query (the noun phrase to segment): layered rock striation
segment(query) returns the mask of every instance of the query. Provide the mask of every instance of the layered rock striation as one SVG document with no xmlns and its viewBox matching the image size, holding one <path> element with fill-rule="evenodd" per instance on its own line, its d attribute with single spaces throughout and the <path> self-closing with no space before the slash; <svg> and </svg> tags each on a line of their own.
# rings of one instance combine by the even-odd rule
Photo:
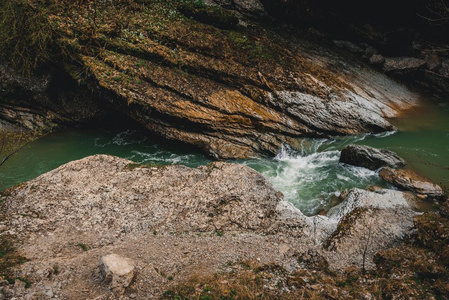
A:
<svg viewBox="0 0 449 300">
<path fill-rule="evenodd" d="M 87 118 L 100 107 L 111 107 L 126 114 L 160 136 L 195 146 L 216 158 L 243 158 L 275 154 L 282 144 L 294 145 L 297 137 L 322 137 L 383 131 L 394 129 L 387 119 L 396 116 L 401 110 L 416 105 L 417 96 L 396 82 L 326 45 L 299 39 L 297 35 L 278 28 L 249 21 L 238 14 L 218 6 L 189 4 L 168 1 L 163 3 L 136 3 L 132 5 L 100 3 L 94 20 L 90 4 L 66 8 L 66 14 L 56 9 L 49 12 L 56 42 L 64 56 L 53 63 L 66 72 L 73 82 L 79 83 L 81 89 L 89 91 L 93 96 L 84 98 L 90 105 L 84 105 L 78 101 L 63 101 L 62 105 L 54 105 L 61 97 L 54 98 L 36 114 L 43 115 L 50 110 L 55 115 L 76 120 L 81 115 Z M 6 95 L 1 98 L 12 107 L 22 107 Z M 241 6 L 239 0 L 229 7 Z"/>
</svg>

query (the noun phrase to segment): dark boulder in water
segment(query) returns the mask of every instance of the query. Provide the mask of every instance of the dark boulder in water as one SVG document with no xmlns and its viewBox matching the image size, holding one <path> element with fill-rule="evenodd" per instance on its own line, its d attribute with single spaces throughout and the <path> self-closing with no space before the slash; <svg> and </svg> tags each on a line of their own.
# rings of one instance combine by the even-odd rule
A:
<svg viewBox="0 0 449 300">
<path fill-rule="evenodd" d="M 405 167 L 405 161 L 401 158 L 395 153 L 391 151 L 383 149 L 378 149 L 367 146 L 359 145 L 350 145 L 343 149 L 341 153 L 340 162 L 356 166 L 361 167 L 367 168 L 371 170 L 376 170 L 382 167 L 386 167 L 399 168 Z"/>
</svg>

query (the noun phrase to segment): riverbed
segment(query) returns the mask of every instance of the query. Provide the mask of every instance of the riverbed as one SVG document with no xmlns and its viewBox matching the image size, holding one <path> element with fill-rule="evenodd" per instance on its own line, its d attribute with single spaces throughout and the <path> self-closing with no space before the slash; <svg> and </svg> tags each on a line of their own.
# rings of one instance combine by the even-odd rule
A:
<svg viewBox="0 0 449 300">
<path fill-rule="evenodd" d="M 442 186 L 445 190 L 449 190 L 449 108 L 447 104 L 426 99 L 421 106 L 405 112 L 398 118 L 391 121 L 399 130 L 373 135 L 364 135 L 326 139 L 300 139 L 294 149 L 283 147 L 275 158 L 268 158 L 231 161 L 249 166 L 260 172 L 298 208 L 307 215 L 313 215 L 334 205 L 341 191 L 356 187 L 365 188 L 374 185 L 388 187 L 387 183 L 380 179 L 377 172 L 338 163 L 340 150 L 347 145 L 353 143 L 388 149 L 396 152 L 405 159 L 409 168 L 417 171 Z M 155 137 L 149 136 L 144 129 L 127 120 L 113 125 L 97 125 L 81 129 L 68 129 L 52 133 L 30 144 L 9 160 L 0 170 L 0 190 L 34 178 L 67 162 L 95 154 L 110 154 L 126 158 L 142 164 L 159 165 L 180 164 L 193 167 L 207 164 L 213 160 L 193 149 L 186 148 L 178 144 L 167 143 Z"/>
</svg>

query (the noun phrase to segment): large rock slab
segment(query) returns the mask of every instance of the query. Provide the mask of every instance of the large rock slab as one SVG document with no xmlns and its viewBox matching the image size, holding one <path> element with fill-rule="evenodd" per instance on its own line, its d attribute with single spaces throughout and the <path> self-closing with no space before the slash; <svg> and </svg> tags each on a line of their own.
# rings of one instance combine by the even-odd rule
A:
<svg viewBox="0 0 449 300">
<path fill-rule="evenodd" d="M 14 236 L 21 253 L 29 259 L 17 272 L 17 276 L 27 277 L 33 284 L 26 294 L 45 297 L 46 286 L 55 286 L 52 291 L 55 296 L 64 299 L 94 299 L 102 295 L 109 296 L 117 292 L 110 287 L 123 287 L 128 280 L 116 280 L 99 271 L 98 264 L 101 258 L 111 253 L 133 260 L 136 276 L 133 285 L 128 288 L 140 299 L 158 297 L 173 283 L 188 279 L 193 274 L 212 274 L 231 261 L 260 259 L 261 263 L 277 262 L 288 269 L 294 268 L 297 263 L 294 252 L 314 243 L 307 236 L 308 227 L 307 218 L 283 200 L 282 194 L 273 189 L 264 177 L 248 167 L 220 162 L 194 169 L 182 166 L 152 167 L 138 165 L 125 159 L 103 155 L 98 155 L 69 163 L 7 192 L 6 200 L 1 203 L 0 236 Z M 301 237 L 302 245 L 296 245 L 292 241 Z M 105 276 L 112 280 L 110 284 L 104 284 Z"/>
<path fill-rule="evenodd" d="M 388 248 L 400 241 L 403 236 L 412 230 L 414 224 L 412 219 L 418 214 L 410 208 L 415 200 L 413 195 L 397 191 L 381 189 L 373 192 L 358 189 L 354 189 L 346 193 L 344 202 L 331 209 L 327 215 L 332 220 L 338 220 L 337 226 L 330 236 L 323 243 L 325 248 L 329 250 L 328 259 L 336 267 L 344 268 L 345 266 L 352 265 L 366 269 L 373 266 L 372 258 L 377 251 Z"/>
<path fill-rule="evenodd" d="M 400 168 L 405 167 L 405 161 L 401 158 L 395 153 L 391 151 L 384 149 L 378 149 L 367 146 L 361 145 L 349 145 L 343 149 L 341 153 L 340 162 L 356 166 L 361 167 L 367 168 L 371 170 L 376 170 L 382 167 L 388 166 L 394 168 Z"/>
<path fill-rule="evenodd" d="M 360 255 L 353 247 L 362 247 L 364 221 L 371 223 L 373 249 L 385 248 L 398 241 L 410 228 L 414 214 L 407 204 L 406 194 L 396 191 L 369 192 L 360 190 L 351 191 L 340 205 L 331 211 L 328 216 L 307 217 L 283 199 L 283 195 L 272 187 L 262 175 L 245 166 L 219 162 L 194 169 L 182 166 L 153 167 L 138 165 L 125 159 L 104 155 L 97 155 L 64 165 L 33 180 L 6 191 L 0 206 L 0 236 L 13 236 L 19 250 L 28 261 L 16 269 L 16 275 L 30 280 L 34 284 L 26 291 L 8 294 L 12 297 L 32 296 L 45 297 L 50 285 L 52 295 L 65 299 L 92 299 L 111 296 L 122 291 L 130 283 L 132 265 L 136 274 L 132 285 L 127 288 L 139 298 L 158 297 L 173 283 L 183 282 L 195 274 L 212 274 L 232 262 L 256 260 L 263 264 L 276 263 L 290 271 L 298 269 L 298 255 L 323 256 L 330 268 L 341 269 L 353 263 L 360 268 Z M 367 267 L 371 266 L 372 250 L 364 256 Z M 133 263 L 114 257 L 107 257 L 111 253 L 131 259 Z M 103 256 L 103 267 L 99 270 L 98 263 Z M 114 262 L 123 267 L 114 269 Z M 105 278 L 112 283 L 105 284 Z"/>
<path fill-rule="evenodd" d="M 22 235 L 30 232 L 70 232 L 74 230 L 78 232 L 99 232 L 101 236 L 120 236 L 124 233 L 129 234 L 145 231 L 169 232 L 173 233 L 196 232 L 235 231 L 268 232 L 273 226 L 272 222 L 277 213 L 276 207 L 282 199 L 282 194 L 274 190 L 262 175 L 247 167 L 219 162 L 193 169 L 184 166 L 156 167 L 139 166 L 131 161 L 107 155 L 97 155 L 78 161 L 72 162 L 39 177 L 25 188 L 12 191 L 14 200 L 4 205 L 5 213 L 10 214 L 20 211 L 24 214 L 38 215 L 46 222 L 38 222 L 33 218 L 20 218 L 11 220 L 9 233 Z"/>
</svg>

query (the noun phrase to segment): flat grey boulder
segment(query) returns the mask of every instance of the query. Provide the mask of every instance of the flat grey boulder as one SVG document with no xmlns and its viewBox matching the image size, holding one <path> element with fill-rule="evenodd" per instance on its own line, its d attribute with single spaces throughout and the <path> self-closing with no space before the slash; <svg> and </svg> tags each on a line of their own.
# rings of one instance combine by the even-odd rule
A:
<svg viewBox="0 0 449 300">
<path fill-rule="evenodd" d="M 381 65 L 385 62 L 385 58 L 381 55 L 379 54 L 375 54 L 371 56 L 369 60 L 370 64 L 375 65 Z"/>
<path fill-rule="evenodd" d="M 436 184 L 432 183 L 427 179 L 419 175 L 412 171 L 408 170 L 396 170 L 388 167 L 384 167 L 379 173 L 379 176 L 396 187 L 402 190 L 410 191 L 424 198 L 435 199 L 445 199 L 445 194 L 442 188 Z"/>
<path fill-rule="evenodd" d="M 367 168 L 371 170 L 376 170 L 382 167 L 401 168 L 405 167 L 405 161 L 401 158 L 394 152 L 388 150 L 382 149 L 378 149 L 367 146 L 361 145 L 349 145 L 342 150 L 340 160 L 341 163 Z"/>
</svg>

